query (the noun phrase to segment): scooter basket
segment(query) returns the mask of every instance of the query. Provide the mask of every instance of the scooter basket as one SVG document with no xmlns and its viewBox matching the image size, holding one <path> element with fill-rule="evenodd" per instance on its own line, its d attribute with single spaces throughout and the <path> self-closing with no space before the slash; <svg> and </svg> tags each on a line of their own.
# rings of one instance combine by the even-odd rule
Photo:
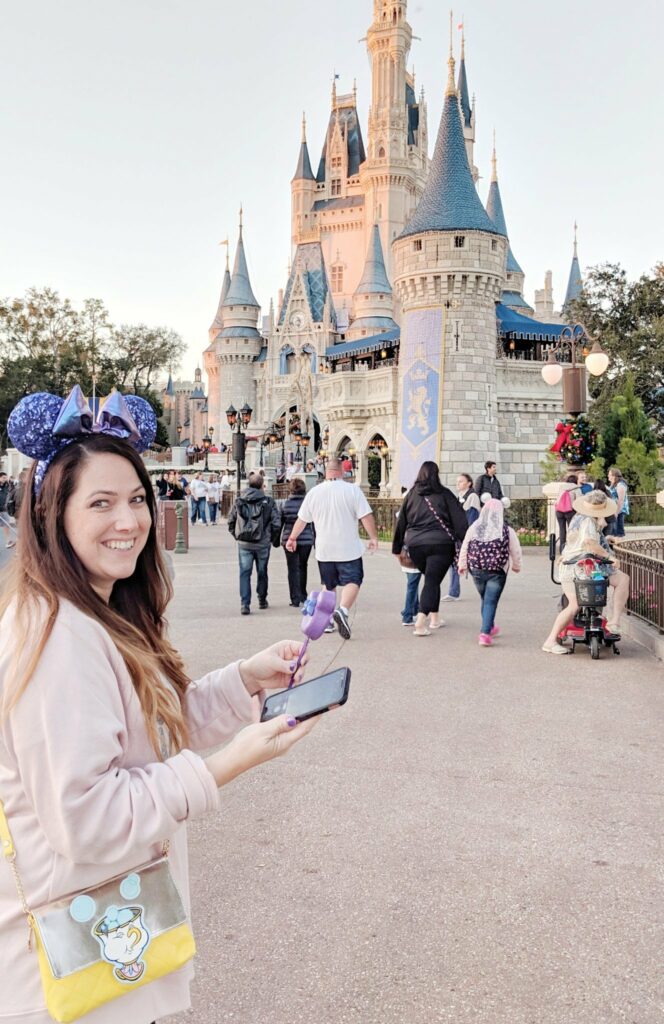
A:
<svg viewBox="0 0 664 1024">
<path fill-rule="evenodd" d="M 608 584 L 606 579 L 589 579 L 585 580 L 575 580 L 575 585 L 577 601 L 580 607 L 603 608 L 607 602 L 607 592 Z"/>
</svg>

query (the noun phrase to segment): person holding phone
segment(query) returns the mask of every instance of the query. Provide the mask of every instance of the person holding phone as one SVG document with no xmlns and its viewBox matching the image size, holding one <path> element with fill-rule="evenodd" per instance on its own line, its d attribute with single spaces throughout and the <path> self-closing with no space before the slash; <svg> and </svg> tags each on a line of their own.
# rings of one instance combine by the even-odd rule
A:
<svg viewBox="0 0 664 1024">
<path fill-rule="evenodd" d="M 299 724 L 292 714 L 257 722 L 265 693 L 302 681 L 301 642 L 286 640 L 192 681 L 168 636 L 164 614 L 173 592 L 157 541 L 155 497 L 140 452 L 153 440 L 157 420 L 148 404 L 135 396 L 110 395 L 103 408 L 109 415 L 91 429 L 92 416 L 79 389 L 70 401 L 45 394 L 27 395 L 10 417 L 7 429 L 15 447 L 34 459 L 21 512 L 17 557 L 0 605 L 0 796 L 17 849 L 17 864 L 29 908 L 102 883 L 161 855 L 162 845 L 168 840 L 171 873 L 188 907 L 186 822 L 218 809 L 218 789 L 242 773 L 288 751 L 311 730 L 318 718 Z M 18 896 L 3 868 L 0 880 L 0 986 L 3 1024 L 49 1024 L 37 958 L 26 942 L 27 926 Z M 190 1007 L 191 965 L 135 989 L 93 1011 L 97 1024 L 145 1024 Z M 224 743 L 225 747 L 212 754 L 198 753 Z"/>
</svg>

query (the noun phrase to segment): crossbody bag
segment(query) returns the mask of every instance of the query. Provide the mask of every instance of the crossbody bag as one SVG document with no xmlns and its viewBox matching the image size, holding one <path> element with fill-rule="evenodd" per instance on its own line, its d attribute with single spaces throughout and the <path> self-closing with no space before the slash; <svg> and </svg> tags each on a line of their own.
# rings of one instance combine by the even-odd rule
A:
<svg viewBox="0 0 664 1024">
<path fill-rule="evenodd" d="M 459 553 L 461 545 L 453 533 L 438 514 L 429 499 L 425 496 L 423 496 L 426 504 L 439 525 L 451 540 L 454 545 L 455 549 L 453 564 L 454 568 L 458 568 Z"/>
<path fill-rule="evenodd" d="M 168 859 L 168 843 L 164 844 L 162 856 L 96 885 L 35 908 L 29 907 L 16 862 L 17 854 L 3 805 L 0 800 L 0 846 L 13 875 L 19 901 L 30 928 L 28 946 L 31 950 L 34 936 L 47 1011 L 57 1022 L 73 1022 L 105 1004 L 183 967 L 196 954 L 195 942 Z"/>
</svg>

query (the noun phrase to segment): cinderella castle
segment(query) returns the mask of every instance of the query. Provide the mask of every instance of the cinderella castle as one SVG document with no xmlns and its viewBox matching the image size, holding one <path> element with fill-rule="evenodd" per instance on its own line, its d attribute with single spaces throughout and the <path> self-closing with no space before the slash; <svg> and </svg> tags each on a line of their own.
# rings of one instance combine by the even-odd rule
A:
<svg viewBox="0 0 664 1024">
<path fill-rule="evenodd" d="M 438 461 L 445 481 L 451 483 L 459 471 L 478 473 L 487 457 L 498 461 L 500 479 L 512 497 L 541 494 L 539 464 L 562 408 L 560 391 L 546 386 L 539 370 L 560 333 L 564 318 L 554 312 L 550 272 L 532 308 L 523 297 L 524 273 L 512 250 L 501 200 L 494 143 L 490 188 L 484 205 L 477 190 L 479 173 L 474 161 L 477 110 L 470 96 L 463 37 L 458 72 L 450 45 L 444 104 L 433 155 L 430 159 L 426 101 L 406 67 L 413 37 L 405 0 L 373 0 L 373 21 L 365 37 L 371 65 L 372 95 L 365 135 L 358 115 L 356 91 L 341 96 L 333 84 L 329 122 L 316 172 L 311 161 L 305 122 L 292 183 L 292 260 L 286 285 L 265 316 L 251 286 L 241 220 L 232 274 L 227 266 L 203 361 L 209 384 L 205 410 L 215 441 L 231 442 L 225 409 L 247 402 L 253 409 L 249 434 L 284 438 L 291 451 L 298 431 L 310 435 L 308 452 L 349 452 L 355 461 L 358 481 L 366 484 L 368 459 L 380 457 L 380 493 L 398 495 L 426 458 Z M 575 240 L 566 303 L 578 294 L 582 285 Z"/>
</svg>

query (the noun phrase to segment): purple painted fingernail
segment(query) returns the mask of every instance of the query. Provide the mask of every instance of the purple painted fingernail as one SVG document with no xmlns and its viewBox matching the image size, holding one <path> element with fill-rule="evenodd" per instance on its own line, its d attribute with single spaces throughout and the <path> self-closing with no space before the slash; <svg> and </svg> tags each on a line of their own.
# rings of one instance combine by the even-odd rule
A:
<svg viewBox="0 0 664 1024">
<path fill-rule="evenodd" d="M 291 716 L 289 716 L 286 721 L 287 721 L 287 725 L 291 728 L 295 727 L 297 724 L 297 719 Z"/>
<path fill-rule="evenodd" d="M 296 663 L 295 661 L 291 661 L 289 667 L 291 672 L 294 672 L 296 668 Z"/>
</svg>

